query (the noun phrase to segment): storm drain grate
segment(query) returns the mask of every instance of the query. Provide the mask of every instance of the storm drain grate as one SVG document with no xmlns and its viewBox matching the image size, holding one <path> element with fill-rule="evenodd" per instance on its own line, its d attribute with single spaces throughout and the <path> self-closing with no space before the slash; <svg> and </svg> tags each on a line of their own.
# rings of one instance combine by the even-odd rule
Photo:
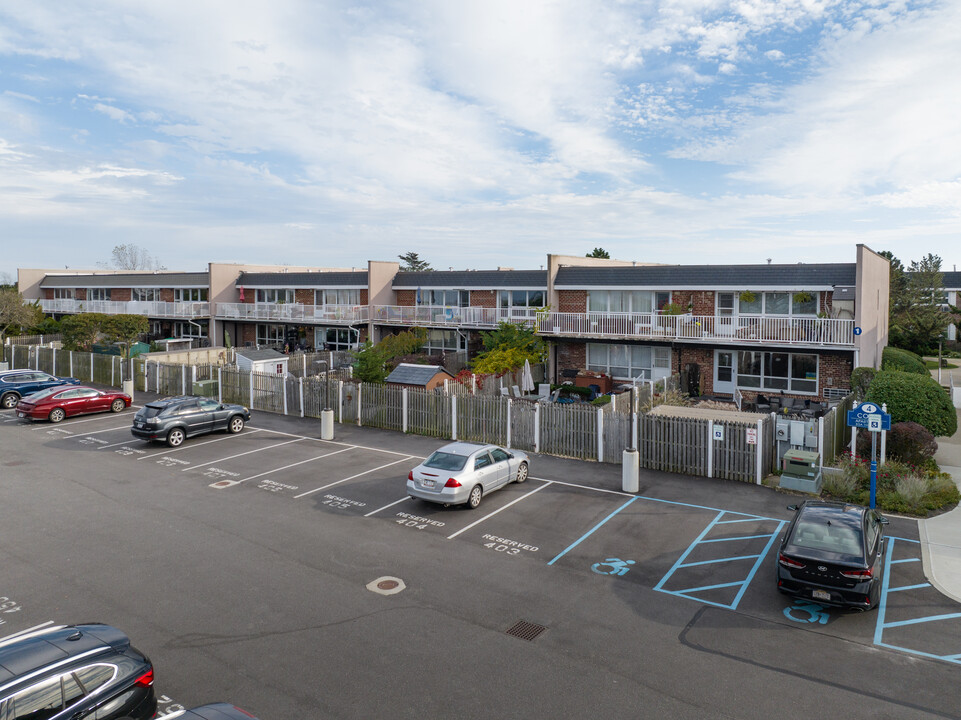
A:
<svg viewBox="0 0 961 720">
<path fill-rule="evenodd" d="M 545 626 L 525 621 L 519 621 L 506 631 L 508 635 L 514 636 L 529 641 L 533 641 L 548 628 Z"/>
</svg>

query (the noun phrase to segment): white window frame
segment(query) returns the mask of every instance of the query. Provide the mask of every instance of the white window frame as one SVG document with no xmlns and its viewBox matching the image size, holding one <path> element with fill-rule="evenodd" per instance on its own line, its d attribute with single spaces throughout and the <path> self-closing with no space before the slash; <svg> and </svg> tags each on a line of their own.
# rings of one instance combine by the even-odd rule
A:
<svg viewBox="0 0 961 720">
<path fill-rule="evenodd" d="M 74 288 L 53 288 L 53 299 L 75 299 L 75 292 Z"/>
<path fill-rule="evenodd" d="M 131 300 L 139 302 L 160 302 L 160 290 L 157 288 L 142 288 L 136 287 L 131 289 Z"/>
<path fill-rule="evenodd" d="M 261 288 L 255 290 L 255 302 L 260 305 L 271 304 L 294 304 L 294 290 L 281 288 Z"/>
<path fill-rule="evenodd" d="M 745 390 L 765 392 L 788 392 L 794 394 L 803 394 L 815 396 L 818 394 L 820 367 L 820 356 L 815 353 L 754 350 L 739 350 L 735 359 L 736 377 L 736 386 Z M 800 356 L 811 357 L 815 358 L 815 378 L 793 378 L 794 358 Z M 747 353 L 757 353 L 761 359 L 760 376 L 741 372 L 741 357 Z M 783 376 L 770 374 L 768 370 L 773 355 L 788 355 L 787 375 Z M 742 381 L 746 378 L 758 378 L 758 384 L 746 384 Z M 810 383 L 815 384 L 812 390 L 806 386 Z M 779 384 L 783 379 L 784 385 Z"/>
<path fill-rule="evenodd" d="M 208 298 L 208 288 L 199 287 L 197 288 L 174 288 L 174 302 L 206 302 Z"/>
<path fill-rule="evenodd" d="M 587 290 L 587 312 L 608 313 L 660 313 L 664 306 L 672 302 L 672 291 L 642 290 Z M 647 302 L 641 301 L 640 295 L 644 295 Z M 625 304 L 628 309 L 624 310 Z"/>
<path fill-rule="evenodd" d="M 285 325 L 279 324 L 257 323 L 255 332 L 256 342 L 259 345 L 283 344 L 286 342 Z"/>
<path fill-rule="evenodd" d="M 659 379 L 670 374 L 671 364 L 671 351 L 669 347 L 656 345 L 626 345 L 595 343 L 589 343 L 586 348 L 587 356 L 587 368 L 592 371 L 599 372 L 610 375 L 614 378 L 627 380 L 638 379 Z M 649 348 L 650 364 L 645 366 L 634 363 L 633 348 Z M 623 368 L 627 368 L 627 374 L 614 374 L 611 368 Z M 616 354 L 623 353 L 626 358 L 627 362 L 619 362 Z"/>
<path fill-rule="evenodd" d="M 111 288 L 97 287 L 99 288 L 87 288 L 87 301 L 111 301 Z"/>
<path fill-rule="evenodd" d="M 356 306 L 360 305 L 360 294 L 361 292 L 359 288 L 338 288 L 334 289 L 315 290 L 315 305 L 320 306 L 334 305 L 343 306 Z"/>
</svg>

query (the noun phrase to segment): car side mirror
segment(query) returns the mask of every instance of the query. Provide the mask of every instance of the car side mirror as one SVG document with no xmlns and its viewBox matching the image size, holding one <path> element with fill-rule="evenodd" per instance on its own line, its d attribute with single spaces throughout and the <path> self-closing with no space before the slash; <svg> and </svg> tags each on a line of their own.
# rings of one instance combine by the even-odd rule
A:
<svg viewBox="0 0 961 720">
<path fill-rule="evenodd" d="M 880 515 L 879 520 L 879 521 L 881 525 L 887 525 L 889 524 L 889 520 L 885 517 Z"/>
</svg>

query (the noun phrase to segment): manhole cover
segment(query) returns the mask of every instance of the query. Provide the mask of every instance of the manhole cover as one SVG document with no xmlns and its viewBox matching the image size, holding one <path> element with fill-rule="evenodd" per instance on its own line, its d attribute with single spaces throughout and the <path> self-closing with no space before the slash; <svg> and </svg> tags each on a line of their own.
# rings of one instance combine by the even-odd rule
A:
<svg viewBox="0 0 961 720">
<path fill-rule="evenodd" d="M 531 642 L 548 628 L 545 626 L 525 621 L 519 621 L 505 632 L 508 634 Z"/>
<path fill-rule="evenodd" d="M 373 592 L 384 595 L 390 595 L 398 593 L 406 589 L 405 581 L 395 577 L 386 576 L 377 579 L 371 582 L 366 585 L 367 589 Z"/>
<path fill-rule="evenodd" d="M 210 487 L 217 489 L 222 489 L 233 485 L 238 484 L 237 481 L 229 480 L 222 480 L 210 484 Z"/>
</svg>

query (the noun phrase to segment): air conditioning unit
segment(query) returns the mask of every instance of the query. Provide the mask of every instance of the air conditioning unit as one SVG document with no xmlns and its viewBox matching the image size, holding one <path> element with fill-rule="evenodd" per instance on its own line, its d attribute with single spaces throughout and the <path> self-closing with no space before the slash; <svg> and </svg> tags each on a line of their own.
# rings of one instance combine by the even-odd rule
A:
<svg viewBox="0 0 961 720">
<path fill-rule="evenodd" d="M 783 457 L 782 473 L 779 486 L 788 489 L 815 494 L 820 493 L 822 478 L 819 453 L 811 451 L 797 450 L 790 450 Z"/>
</svg>

